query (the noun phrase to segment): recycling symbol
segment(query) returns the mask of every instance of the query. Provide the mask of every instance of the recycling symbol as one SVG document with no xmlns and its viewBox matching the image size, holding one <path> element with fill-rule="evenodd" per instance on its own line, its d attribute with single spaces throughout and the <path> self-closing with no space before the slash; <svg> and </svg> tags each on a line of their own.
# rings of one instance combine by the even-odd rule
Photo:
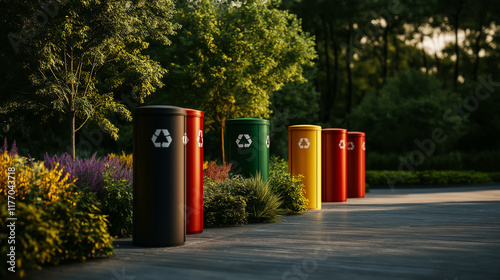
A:
<svg viewBox="0 0 500 280">
<path fill-rule="evenodd" d="M 199 147 L 203 147 L 203 131 L 201 130 L 199 130 L 197 139 L 198 143 L 198 145 Z"/>
<path fill-rule="evenodd" d="M 309 140 L 307 139 L 309 138 L 302 138 L 300 139 L 298 144 L 301 149 L 305 149 L 309 148 L 310 144 Z"/>
<path fill-rule="evenodd" d="M 366 147 L 365 142 L 363 142 L 362 147 L 363 150 L 366 150 Z"/>
<path fill-rule="evenodd" d="M 353 142 L 348 142 L 348 146 L 347 149 L 350 150 L 354 150 L 354 146 L 355 147 Z"/>
<path fill-rule="evenodd" d="M 345 149 L 345 141 L 344 140 L 340 140 L 339 147 L 341 149 Z"/>
<path fill-rule="evenodd" d="M 186 145 L 189 141 L 189 139 L 186 133 L 184 133 L 184 135 L 182 139 L 184 145 Z"/>
<path fill-rule="evenodd" d="M 250 147 L 250 146 L 252 143 L 251 137 L 247 134 L 239 134 L 236 140 L 236 143 L 239 148 L 245 148 Z M 247 143 L 240 143 L 243 137 L 245 137 Z M 243 142 L 245 142 L 244 140 Z"/>
<path fill-rule="evenodd" d="M 172 142 L 172 139 L 168 130 L 169 129 L 157 129 L 153 135 L 151 139 L 156 148 L 160 148 L 160 147 L 164 148 L 168 148 Z M 161 134 L 162 132 L 165 137 L 166 137 L 166 142 L 156 142 L 158 136 L 159 137 Z"/>
<path fill-rule="evenodd" d="M 270 146 L 270 136 L 268 135 L 267 134 L 266 143 L 267 148 L 271 147 Z"/>
</svg>

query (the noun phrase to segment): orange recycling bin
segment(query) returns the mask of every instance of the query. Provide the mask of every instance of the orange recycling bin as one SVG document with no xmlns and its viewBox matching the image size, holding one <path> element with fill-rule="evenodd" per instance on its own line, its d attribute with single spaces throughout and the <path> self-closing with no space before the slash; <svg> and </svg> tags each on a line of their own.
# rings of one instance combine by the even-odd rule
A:
<svg viewBox="0 0 500 280">
<path fill-rule="evenodd" d="M 347 198 L 361 198 L 365 196 L 365 153 L 366 149 L 365 138 L 365 133 L 361 132 L 348 132 L 347 135 L 347 180 Z"/>
<path fill-rule="evenodd" d="M 186 234 L 195 234 L 203 232 L 203 119 L 204 115 L 202 111 L 190 109 L 186 109 L 187 116 L 186 119 L 186 133 L 184 136 L 183 141 L 186 146 Z"/>
<path fill-rule="evenodd" d="M 347 129 L 330 128 L 332 129 L 322 129 L 322 156 L 321 154 L 322 162 L 321 166 L 322 168 L 322 177 L 321 181 L 322 185 L 321 191 L 322 202 L 345 202 L 347 198 L 347 158 L 346 147 L 347 143 L 346 135 Z"/>
<path fill-rule="evenodd" d="M 311 125 L 296 125 L 288 127 L 289 149 L 289 170 L 291 174 L 297 175 L 301 174 L 304 176 L 303 181 L 306 193 L 305 196 L 309 201 L 308 205 L 308 209 L 321 209 L 321 126 Z"/>
</svg>

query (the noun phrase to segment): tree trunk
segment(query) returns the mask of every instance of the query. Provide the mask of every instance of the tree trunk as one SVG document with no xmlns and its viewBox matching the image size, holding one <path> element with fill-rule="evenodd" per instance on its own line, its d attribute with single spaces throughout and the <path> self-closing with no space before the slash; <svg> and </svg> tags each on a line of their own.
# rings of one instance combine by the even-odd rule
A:
<svg viewBox="0 0 500 280">
<path fill-rule="evenodd" d="M 70 112 L 69 114 L 70 126 L 70 140 L 71 156 L 73 160 L 73 162 L 76 158 L 76 154 L 75 135 L 75 123 L 76 115 L 74 112 Z"/>
<path fill-rule="evenodd" d="M 481 51 L 480 43 L 483 33 L 483 20 L 485 12 L 484 5 L 482 10 L 481 8 L 481 12 L 479 18 L 478 31 L 477 29 L 478 35 L 476 38 L 474 49 L 475 53 L 475 60 L 472 77 L 474 81 L 477 81 L 479 69 L 480 56 L 479 55 L 480 49 Z"/>
<path fill-rule="evenodd" d="M 400 50 L 397 36 L 396 35 L 392 38 L 394 38 L 394 46 L 395 50 L 394 57 L 394 69 L 396 73 L 398 73 L 400 69 L 399 68 L 399 62 L 400 58 L 399 53 Z"/>
<path fill-rule="evenodd" d="M 382 71 L 383 83 L 384 85 L 387 76 L 388 68 L 388 45 L 389 27 L 389 23 L 388 19 L 384 18 L 386 22 L 386 27 L 384 28 L 383 37 L 383 54 Z"/>
<path fill-rule="evenodd" d="M 348 116 L 351 112 L 352 102 L 352 75 L 350 67 L 351 59 L 351 50 L 347 51 L 345 55 L 346 65 L 347 76 L 348 80 L 347 89 L 347 114 Z M 347 32 L 347 43 L 350 47 L 351 42 L 352 26 L 353 26 L 352 22 L 349 22 L 349 26 Z"/>
<path fill-rule="evenodd" d="M 425 69 L 425 73 L 428 74 L 428 70 L 427 57 L 424 47 L 424 39 L 423 41 L 424 35 L 422 34 L 420 34 L 421 47 L 422 55 L 423 65 Z"/>
<path fill-rule="evenodd" d="M 222 160 L 224 166 L 226 164 L 225 153 L 225 146 L 224 137 L 225 125 L 225 121 L 222 121 L 221 126 L 221 137 L 222 153 Z"/>
<path fill-rule="evenodd" d="M 440 76 L 440 62 L 439 58 L 437 54 L 437 51 L 435 51 L 434 55 L 435 59 L 437 76 Z"/>
<path fill-rule="evenodd" d="M 315 75 L 315 86 L 316 92 L 320 93 L 321 92 L 320 87 L 320 80 L 319 75 Z M 314 47 L 315 47 L 316 53 L 319 54 L 319 50 L 318 43 L 316 43 Z M 315 38 L 319 38 L 319 32 L 316 28 L 315 34 Z M 322 115 L 321 109 L 319 113 L 318 111 L 318 119 L 321 120 L 322 118 L 321 113 Z"/>
<path fill-rule="evenodd" d="M 457 9 L 454 20 L 455 38 L 455 49 L 456 61 L 454 71 L 454 77 L 453 83 L 455 88 L 457 85 L 459 73 L 459 65 L 460 59 L 459 54 L 458 35 L 459 25 L 460 15 L 464 2 L 463 0 L 459 0 Z"/>
<path fill-rule="evenodd" d="M 331 123 L 333 121 L 332 114 L 336 98 L 338 85 L 338 74 L 339 70 L 338 69 L 339 65 L 338 56 L 338 47 L 337 43 L 334 29 L 334 25 L 332 21 L 328 21 L 328 24 L 330 28 L 330 32 L 332 40 L 332 46 L 334 54 L 333 80 L 332 89 L 332 93 L 330 97 L 329 104 L 329 108 L 331 108 L 330 112 L 329 113 L 330 117 L 329 119 Z"/>
<path fill-rule="evenodd" d="M 321 106 L 322 116 L 322 121 L 327 122 L 329 119 L 329 108 L 332 93 L 331 78 L 331 71 L 329 51 L 328 36 L 328 28 L 326 23 L 325 16 L 321 16 L 324 34 L 324 53 L 325 57 L 326 75 L 326 83 L 327 87 L 326 92 L 323 96 L 323 101 Z"/>
</svg>

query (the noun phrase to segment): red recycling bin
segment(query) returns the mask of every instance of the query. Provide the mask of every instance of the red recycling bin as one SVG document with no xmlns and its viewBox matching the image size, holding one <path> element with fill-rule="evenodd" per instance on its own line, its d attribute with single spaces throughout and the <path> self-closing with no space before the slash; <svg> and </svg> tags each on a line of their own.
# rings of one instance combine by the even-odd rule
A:
<svg viewBox="0 0 500 280">
<path fill-rule="evenodd" d="M 190 109 L 186 109 L 187 114 L 186 121 L 186 133 L 184 136 L 183 141 L 186 146 L 186 234 L 197 234 L 203 232 L 203 121 L 204 115 L 202 111 Z"/>
<path fill-rule="evenodd" d="M 361 198 L 365 196 L 365 153 L 366 149 L 365 138 L 365 133 L 361 132 L 347 132 L 347 147 L 346 145 L 347 152 L 347 198 Z"/>
<path fill-rule="evenodd" d="M 332 129 L 322 129 L 322 165 L 322 202 L 344 202 L 347 198 L 347 158 L 346 147 L 347 143 L 346 135 L 347 129 L 330 128 Z"/>
</svg>

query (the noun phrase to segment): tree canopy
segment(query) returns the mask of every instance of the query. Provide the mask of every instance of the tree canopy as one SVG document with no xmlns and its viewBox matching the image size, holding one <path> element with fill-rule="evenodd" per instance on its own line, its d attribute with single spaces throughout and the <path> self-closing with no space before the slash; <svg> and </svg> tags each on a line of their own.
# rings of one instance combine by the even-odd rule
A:
<svg viewBox="0 0 500 280">
<path fill-rule="evenodd" d="M 126 106 L 115 98 L 115 94 L 120 91 L 128 91 L 141 100 L 163 85 L 160 78 L 167 72 L 156 62 L 142 52 L 149 47 L 147 40 L 152 39 L 165 45 L 171 44 L 169 38 L 179 26 L 170 22 L 174 12 L 173 0 L 138 1 L 122 1 L 118 0 L 100 1 L 21 1 L 3 0 L 0 8 L 2 16 L 1 29 L 11 46 L 3 42 L 1 58 L 7 58 L 7 71 L 11 68 L 22 76 L 9 77 L 15 86 L 5 86 L 10 93 L 2 107 L 7 111 L 18 110 L 23 107 L 41 114 L 58 114 L 69 121 L 68 131 L 73 158 L 75 154 L 75 133 L 89 121 L 93 121 L 114 138 L 118 138 L 117 129 L 108 119 L 109 113 L 116 113 L 130 120 L 130 113 Z M 21 91 L 22 97 L 15 93 Z"/>
<path fill-rule="evenodd" d="M 280 90 L 285 84 L 294 81 L 305 82 L 303 75 L 303 67 L 312 66 L 316 56 L 313 37 L 302 31 L 300 20 L 293 14 L 276 8 L 272 2 L 251 1 L 238 5 L 227 3 L 219 4 L 213 1 L 203 0 L 195 3 L 179 3 L 179 11 L 175 19 L 184 27 L 173 40 L 172 47 L 155 50 L 153 57 L 157 57 L 169 72 L 165 80 L 166 87 L 151 98 L 155 101 L 175 104 L 187 107 L 193 107 L 205 111 L 205 125 L 212 130 L 219 131 L 223 137 L 226 119 L 241 117 L 267 118 L 271 112 L 269 99 L 273 92 Z"/>
</svg>

